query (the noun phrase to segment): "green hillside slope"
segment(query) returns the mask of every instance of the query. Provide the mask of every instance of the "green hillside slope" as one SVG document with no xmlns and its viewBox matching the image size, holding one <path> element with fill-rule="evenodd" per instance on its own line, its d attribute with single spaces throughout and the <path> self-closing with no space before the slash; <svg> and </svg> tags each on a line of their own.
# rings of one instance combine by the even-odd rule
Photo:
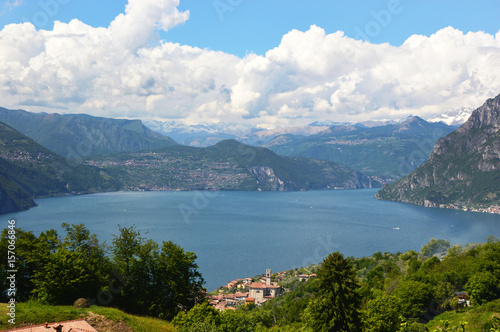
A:
<svg viewBox="0 0 500 332">
<path fill-rule="evenodd" d="M 415 171 L 397 182 L 386 186 L 376 194 L 378 199 L 395 200 L 433 207 L 448 207 L 487 210 L 491 212 L 500 212 L 500 152 L 500 95 L 493 99 L 490 99 L 482 106 L 473 112 L 468 121 L 460 128 L 437 142 L 428 161 Z"/>
<path fill-rule="evenodd" d="M 101 118 L 83 114 L 62 114 L 32 113 L 21 110 L 11 110 L 0 107 L 0 121 L 12 127 L 52 151 L 68 159 L 80 159 L 94 155 L 122 152 L 127 152 L 158 148 L 178 144 L 169 138 L 152 131 L 143 125 L 140 120 L 132 120 Z"/>
<path fill-rule="evenodd" d="M 167 190 L 275 190 L 279 191 L 294 190 L 330 189 L 338 188 L 348 189 L 378 187 L 380 183 L 343 165 L 324 161 L 302 158 L 282 157 L 267 149 L 248 146 L 233 140 L 227 140 L 206 148 L 198 148 L 182 146 L 175 146 L 149 151 L 116 155 L 99 156 L 85 161 L 87 165 L 100 167 L 117 178 L 124 185 L 124 189 Z"/>
</svg>

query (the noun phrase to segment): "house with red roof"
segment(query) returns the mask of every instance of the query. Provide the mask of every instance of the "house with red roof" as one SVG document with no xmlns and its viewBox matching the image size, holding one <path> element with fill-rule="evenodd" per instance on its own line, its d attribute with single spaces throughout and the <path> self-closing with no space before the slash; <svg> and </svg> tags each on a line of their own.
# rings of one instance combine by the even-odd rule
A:
<svg viewBox="0 0 500 332">
<path fill-rule="evenodd" d="M 249 284 L 249 297 L 255 299 L 255 304 L 259 305 L 265 302 L 269 299 L 275 298 L 281 295 L 283 291 L 282 287 L 277 285 L 277 283 L 271 281 L 271 271 L 269 268 L 266 272 L 266 276 L 267 277 L 263 278 L 263 282 L 253 282 Z"/>
</svg>

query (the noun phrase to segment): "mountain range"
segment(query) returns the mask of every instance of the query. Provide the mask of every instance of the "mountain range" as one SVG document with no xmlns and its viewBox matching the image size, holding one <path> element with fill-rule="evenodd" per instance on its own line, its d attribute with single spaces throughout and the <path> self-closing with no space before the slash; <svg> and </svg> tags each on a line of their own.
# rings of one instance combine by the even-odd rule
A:
<svg viewBox="0 0 500 332">
<path fill-rule="evenodd" d="M 456 128 L 440 121 L 428 122 L 418 117 L 411 117 L 403 121 L 368 121 L 361 123 L 315 123 L 302 127 L 263 130 L 244 125 L 235 125 L 224 130 L 230 136 L 239 137 L 253 144 L 261 143 L 265 147 L 257 147 L 241 143 L 233 139 L 214 139 L 223 129 L 210 126 L 178 126 L 178 133 L 203 131 L 207 134 L 205 141 L 212 139 L 218 143 L 208 147 L 193 147 L 179 145 L 172 139 L 152 131 L 139 120 L 125 120 L 102 118 L 85 115 L 36 114 L 23 111 L 0 108 L 0 120 L 10 124 L 0 124 L 0 214 L 29 208 L 35 205 L 33 198 L 61 195 L 121 190 L 278 190 L 347 189 L 379 187 L 382 183 L 408 174 L 427 160 L 436 140 L 450 133 Z M 437 143 L 429 161 L 411 175 L 432 189 L 420 187 L 411 182 L 411 189 L 402 189 L 408 182 L 407 177 L 379 192 L 378 198 L 395 199 L 430 206 L 457 204 L 484 206 L 497 202 L 498 164 L 498 97 L 478 109 L 460 129 Z M 446 114 L 449 124 L 466 117 L 468 109 L 460 109 Z M 428 169 L 435 168 L 450 176 L 431 181 Z M 452 176 L 451 170 L 459 168 L 463 170 Z M 445 156 L 444 150 L 451 153 L 441 159 L 436 156 Z M 464 184 L 456 180 L 472 179 Z M 172 123 L 166 127 L 171 128 L 178 124 Z M 490 190 L 483 199 L 484 190 Z"/>
<path fill-rule="evenodd" d="M 395 183 L 387 185 L 376 194 L 378 199 L 394 200 L 432 207 L 444 207 L 468 209 L 500 213 L 500 94 L 497 97 L 486 101 L 484 105 L 475 110 L 464 124 L 454 132 L 441 139 L 436 143 L 428 161 L 416 170 Z"/>
<path fill-rule="evenodd" d="M 281 135 L 268 142 L 264 146 L 281 155 L 309 157 L 341 163 L 365 174 L 389 181 L 395 180 L 411 172 L 427 160 L 436 141 L 457 128 L 441 123 L 430 123 L 416 116 L 401 123 L 369 127 L 361 124 L 351 125 L 343 125 L 332 127 L 315 135 L 304 137 L 298 137 L 291 135 Z"/>
<path fill-rule="evenodd" d="M 0 123 L 0 213 L 8 213 L 27 209 L 36 205 L 33 198 L 124 190 L 271 190 L 279 191 L 319 189 L 346 189 L 380 187 L 381 183 L 343 165 L 313 159 L 282 157 L 264 148 L 252 147 L 233 140 L 225 140 L 211 147 L 201 148 L 173 145 L 155 149 L 92 156 L 83 161 L 66 159 L 42 146 L 30 138 L 7 125 Z M 109 131 L 102 134 L 109 137 Z"/>
<path fill-rule="evenodd" d="M 405 118 L 394 120 L 372 120 L 357 122 L 317 121 L 311 123 L 305 126 L 267 129 L 247 124 L 235 123 L 203 123 L 190 125 L 176 121 L 167 121 L 155 119 L 143 119 L 144 124 L 152 130 L 172 138 L 179 143 L 183 145 L 202 147 L 210 146 L 226 139 L 234 139 L 249 145 L 263 146 L 275 138 L 282 135 L 295 135 L 303 138 L 312 135 L 316 135 L 332 127 L 345 126 L 351 125 L 357 127 L 367 127 L 369 128 L 390 125 L 396 125 L 404 122 L 413 116 L 411 115 Z M 426 118 L 427 122 L 442 122 L 448 125 L 457 127 L 465 122 L 470 115 L 473 109 L 469 107 L 461 107 L 453 109 L 442 114 Z"/>
<path fill-rule="evenodd" d="M 64 114 L 33 113 L 22 110 L 11 110 L 0 107 L 0 122 L 4 123 L 31 138 L 46 148 L 68 159 L 81 159 L 95 155 L 122 152 L 137 151 L 158 148 L 177 144 L 174 140 L 152 131 L 139 120 L 126 120 L 95 117 L 83 114 Z"/>
</svg>

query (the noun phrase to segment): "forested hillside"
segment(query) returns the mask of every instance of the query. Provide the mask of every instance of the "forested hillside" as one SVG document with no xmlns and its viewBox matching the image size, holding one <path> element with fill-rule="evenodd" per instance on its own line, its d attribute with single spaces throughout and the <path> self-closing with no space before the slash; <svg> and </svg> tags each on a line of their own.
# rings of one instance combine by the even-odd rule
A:
<svg viewBox="0 0 500 332">
<path fill-rule="evenodd" d="M 433 239 L 418 252 L 411 250 L 404 253 L 376 253 L 369 257 L 355 259 L 336 252 L 329 255 L 318 265 L 288 271 L 285 279 L 279 283 L 287 292 L 283 296 L 269 300 L 260 307 L 250 304 L 220 312 L 209 305 L 203 292 L 203 279 L 198 270 L 195 253 L 187 252 L 172 242 L 157 243 L 145 238 L 133 227 L 118 227 L 118 234 L 108 248 L 102 244 L 82 225 L 63 225 L 66 235 L 60 236 L 55 230 L 48 230 L 38 235 L 17 229 L 17 249 L 18 291 L 16 297 L 19 302 L 32 301 L 54 305 L 71 304 L 79 298 L 86 298 L 96 305 L 116 307 L 131 313 L 169 320 L 180 331 L 375 331 L 383 332 L 400 331 L 459 331 L 498 331 L 500 312 L 500 241 L 494 236 L 488 237 L 487 243 L 451 246 L 447 241 Z M 456 292 L 466 292 L 471 307 L 467 307 L 457 299 Z M 0 241 L 0 249 L 8 247 L 9 233 L 5 230 Z M 3 288 L 8 289 L 5 262 L 1 263 Z M 304 272 L 317 274 L 306 281 L 300 281 L 296 276 Z"/>
</svg>

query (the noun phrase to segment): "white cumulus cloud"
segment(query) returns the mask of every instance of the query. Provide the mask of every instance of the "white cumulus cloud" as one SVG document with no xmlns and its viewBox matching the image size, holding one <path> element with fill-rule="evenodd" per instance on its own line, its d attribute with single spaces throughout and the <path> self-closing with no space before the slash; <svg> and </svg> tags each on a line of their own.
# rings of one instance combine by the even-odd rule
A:
<svg viewBox="0 0 500 332">
<path fill-rule="evenodd" d="M 484 100 L 500 93 L 500 32 L 495 35 L 479 32 L 464 33 L 450 27 L 438 31 L 431 37 L 412 35 L 403 45 L 373 44 L 346 37 L 341 31 L 329 34 L 316 25 L 305 31 L 294 30 L 284 35 L 280 44 L 262 56 L 249 53 L 244 59 L 230 54 L 162 41 L 153 46 L 150 42 L 157 30 L 167 30 L 188 20 L 189 12 L 178 11 L 179 0 L 130 0 L 124 11 L 106 28 L 95 28 L 75 19 L 68 23 L 55 22 L 53 30 L 38 30 L 30 23 L 7 25 L 0 32 L 0 98 L 2 106 L 28 109 L 32 111 L 51 111 L 82 112 L 101 116 L 182 119 L 188 122 L 246 121 L 268 127 L 306 124 L 318 120 L 354 120 L 401 117 L 411 113 L 423 116 L 440 113 L 459 106 L 479 106 Z"/>
<path fill-rule="evenodd" d="M 441 30 L 429 37 L 411 36 L 400 48 L 387 44 L 375 45 L 345 37 L 342 32 L 327 35 L 320 27 L 312 26 L 307 32 L 293 31 L 284 36 L 280 45 L 263 56 L 250 56 L 242 60 L 238 67 L 239 80 L 233 91 L 232 99 L 238 102 L 235 107 L 247 110 L 252 115 L 258 117 L 264 110 L 267 116 L 275 116 L 286 123 L 288 119 L 300 117 L 338 120 L 349 119 L 358 120 L 371 118 L 394 117 L 411 113 L 424 116 L 430 113 L 444 111 L 457 106 L 478 106 L 487 98 L 496 96 L 500 91 L 500 38 L 481 32 L 465 34 L 450 27 Z"/>
</svg>

